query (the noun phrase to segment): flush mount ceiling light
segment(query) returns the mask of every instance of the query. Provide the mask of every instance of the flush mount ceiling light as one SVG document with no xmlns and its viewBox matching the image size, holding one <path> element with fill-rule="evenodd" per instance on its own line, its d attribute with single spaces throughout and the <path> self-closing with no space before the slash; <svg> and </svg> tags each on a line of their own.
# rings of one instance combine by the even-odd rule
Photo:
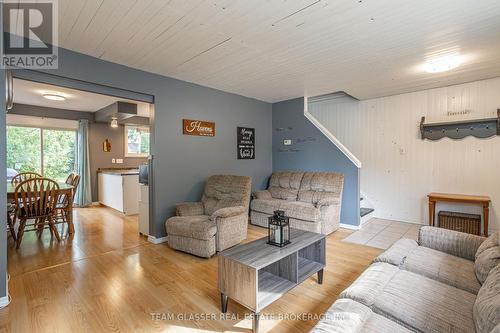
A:
<svg viewBox="0 0 500 333">
<path fill-rule="evenodd" d="M 62 101 L 66 100 L 66 97 L 59 93 L 43 93 L 42 96 L 47 99 L 55 101 Z"/>
<path fill-rule="evenodd" d="M 424 68 L 426 72 L 431 73 L 438 73 L 448 71 L 456 68 L 463 63 L 463 57 L 457 54 L 452 55 L 448 55 L 429 60 L 425 63 Z"/>
<path fill-rule="evenodd" d="M 116 117 L 112 117 L 111 120 L 112 118 L 110 125 L 111 127 L 116 128 L 118 127 L 118 122 Z"/>
</svg>

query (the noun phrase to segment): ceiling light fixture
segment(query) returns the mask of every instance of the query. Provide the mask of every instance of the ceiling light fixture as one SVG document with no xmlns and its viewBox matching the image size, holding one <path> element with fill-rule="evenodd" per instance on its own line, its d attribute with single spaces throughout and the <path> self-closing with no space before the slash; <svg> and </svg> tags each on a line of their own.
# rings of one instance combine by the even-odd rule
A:
<svg viewBox="0 0 500 333">
<path fill-rule="evenodd" d="M 110 125 L 113 128 L 117 128 L 118 126 L 118 122 L 116 117 L 112 117 L 111 120 L 112 118 Z"/>
<path fill-rule="evenodd" d="M 448 71 L 456 68 L 463 63 L 463 57 L 457 54 L 452 55 L 448 55 L 440 57 L 427 61 L 424 66 L 426 72 L 431 73 L 438 73 Z"/>
<path fill-rule="evenodd" d="M 66 97 L 58 93 L 44 93 L 42 96 L 47 99 L 57 101 L 62 101 L 66 100 Z"/>
</svg>

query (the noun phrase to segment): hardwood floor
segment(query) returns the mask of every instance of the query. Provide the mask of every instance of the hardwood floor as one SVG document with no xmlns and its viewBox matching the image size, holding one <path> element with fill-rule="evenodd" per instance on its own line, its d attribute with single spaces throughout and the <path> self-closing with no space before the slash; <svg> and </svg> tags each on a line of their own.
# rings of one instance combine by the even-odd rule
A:
<svg viewBox="0 0 500 333">
<path fill-rule="evenodd" d="M 9 287 L 12 302 L 7 308 L 0 310 L 0 332 L 215 332 L 251 332 L 251 319 L 244 316 L 250 313 L 243 307 L 230 300 L 226 318 L 220 318 L 220 297 L 217 287 L 217 258 L 203 259 L 172 250 L 166 244 L 154 245 L 138 235 L 136 217 L 126 217 L 109 209 L 100 207 L 96 208 L 77 209 L 74 214 L 76 233 L 73 240 L 65 239 L 62 243 L 52 242 L 47 231 L 40 241 L 33 232 L 28 234 L 17 252 L 10 242 L 8 249 L 8 266 L 11 277 Z M 260 332 L 306 332 L 317 322 L 316 318 L 307 319 L 307 314 L 319 315 L 325 312 L 340 292 L 353 282 L 382 250 L 340 241 L 352 231 L 341 229 L 327 238 L 327 265 L 324 275 L 324 285 L 317 284 L 316 277 L 310 278 L 264 310 L 261 317 Z M 247 242 L 267 235 L 264 229 L 250 225 Z M 278 317 L 289 313 L 289 318 Z"/>
</svg>

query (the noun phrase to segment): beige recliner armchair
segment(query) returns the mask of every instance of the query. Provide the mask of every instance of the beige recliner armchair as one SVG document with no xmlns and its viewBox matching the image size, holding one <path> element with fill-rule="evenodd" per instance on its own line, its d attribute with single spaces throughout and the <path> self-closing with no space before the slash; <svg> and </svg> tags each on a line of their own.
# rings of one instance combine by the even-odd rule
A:
<svg viewBox="0 0 500 333">
<path fill-rule="evenodd" d="M 222 251 L 239 243 L 247 237 L 248 219 L 248 213 L 251 190 L 251 178 L 244 176 L 218 175 L 209 177 L 202 196 L 201 202 L 184 202 L 176 205 L 176 216 L 168 219 L 166 223 L 167 238 L 169 246 L 175 249 L 202 257 L 210 257 L 218 251 Z"/>
</svg>

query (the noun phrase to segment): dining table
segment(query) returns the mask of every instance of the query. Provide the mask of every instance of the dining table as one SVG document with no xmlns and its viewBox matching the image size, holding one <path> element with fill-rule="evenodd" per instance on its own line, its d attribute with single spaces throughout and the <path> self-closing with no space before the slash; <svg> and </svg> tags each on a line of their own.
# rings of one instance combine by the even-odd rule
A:
<svg viewBox="0 0 500 333">
<path fill-rule="evenodd" d="M 63 182 L 57 182 L 59 186 L 59 194 L 68 196 L 72 201 L 74 197 L 74 186 L 70 184 Z M 68 232 L 71 236 L 74 232 L 73 215 L 73 204 L 68 204 L 66 208 L 66 217 L 68 225 Z M 10 181 L 7 185 L 7 199 L 10 201 L 14 200 L 15 191 L 17 184 L 12 184 Z"/>
</svg>

